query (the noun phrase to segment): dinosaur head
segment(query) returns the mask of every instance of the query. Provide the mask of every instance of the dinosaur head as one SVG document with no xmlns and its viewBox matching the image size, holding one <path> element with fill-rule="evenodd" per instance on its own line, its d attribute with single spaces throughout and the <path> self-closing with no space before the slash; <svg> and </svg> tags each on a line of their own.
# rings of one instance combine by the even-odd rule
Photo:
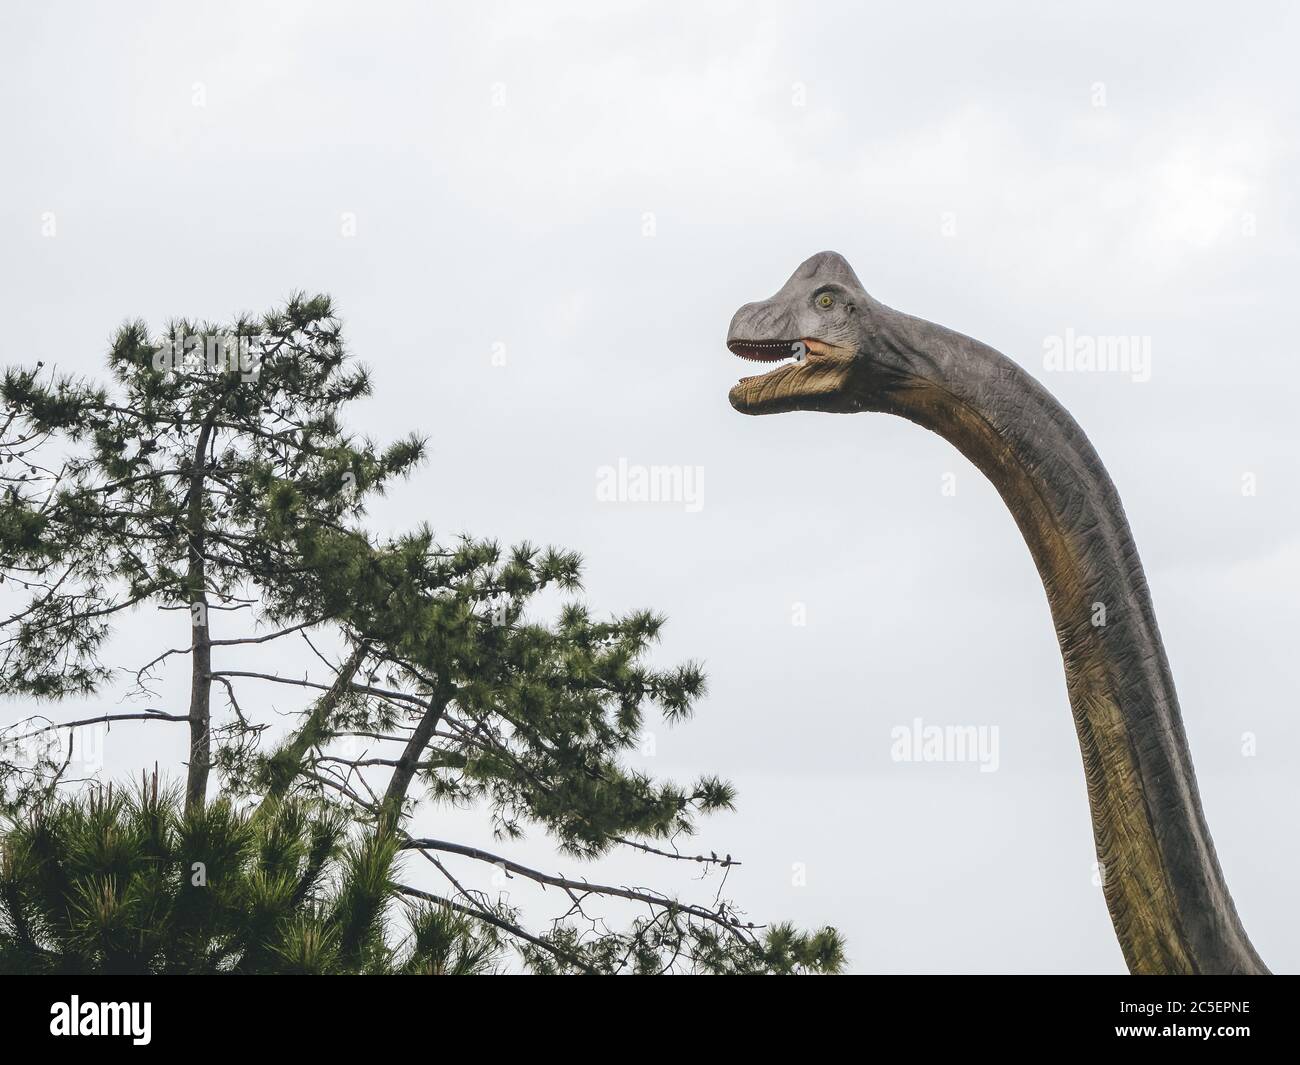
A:
<svg viewBox="0 0 1300 1065">
<path fill-rule="evenodd" d="M 859 409 L 854 400 L 854 378 L 861 375 L 864 361 L 861 354 L 864 318 L 875 305 L 844 258 L 836 252 L 821 252 L 806 260 L 772 298 L 742 306 L 733 317 L 728 331 L 727 348 L 744 359 L 781 364 L 764 374 L 742 378 L 728 393 L 732 406 L 739 412 L 756 415 L 801 410 L 840 412 Z"/>
</svg>

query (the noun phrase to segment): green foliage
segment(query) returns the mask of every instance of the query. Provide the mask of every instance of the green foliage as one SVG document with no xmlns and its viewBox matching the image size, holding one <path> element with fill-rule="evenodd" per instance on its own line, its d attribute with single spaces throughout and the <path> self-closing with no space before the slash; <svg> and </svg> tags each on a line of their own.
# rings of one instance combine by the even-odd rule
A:
<svg viewBox="0 0 1300 1065">
<path fill-rule="evenodd" d="M 470 974 L 494 971 L 501 953 L 494 930 L 441 906 L 410 906 L 397 946 L 392 946 L 392 912 L 400 907 L 393 880 L 397 850 L 392 837 L 350 833 L 345 817 L 300 800 L 273 802 L 242 812 L 224 799 L 185 813 L 176 793 L 159 792 L 155 783 L 127 795 L 109 789 L 54 801 L 9 824 L 0 837 L 0 972 L 7 973 Z"/>
<path fill-rule="evenodd" d="M 833 974 L 841 971 L 845 963 L 844 944 L 836 930 L 827 927 L 815 933 L 800 932 L 787 923 L 764 930 L 761 936 L 747 936 L 736 930 L 697 917 L 679 908 L 668 907 L 652 918 L 638 919 L 627 933 L 611 933 L 584 940 L 570 923 L 562 926 L 545 937 L 552 950 L 529 946 L 522 949 L 526 962 L 535 973 L 553 975 L 589 972 L 608 974 L 628 972 L 640 975 L 658 975 L 673 970 L 678 962 L 687 961 L 686 970 L 696 974 L 725 975 L 760 975 Z"/>
</svg>

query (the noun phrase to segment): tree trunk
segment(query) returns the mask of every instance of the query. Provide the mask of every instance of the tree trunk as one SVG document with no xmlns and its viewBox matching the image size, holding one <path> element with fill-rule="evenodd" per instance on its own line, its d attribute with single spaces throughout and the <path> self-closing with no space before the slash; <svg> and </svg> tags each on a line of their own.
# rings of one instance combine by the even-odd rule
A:
<svg viewBox="0 0 1300 1065">
<path fill-rule="evenodd" d="M 212 431 L 211 417 L 203 423 L 196 445 L 188 495 L 186 527 L 189 549 L 187 580 L 191 620 L 191 652 L 192 670 L 189 714 L 190 744 L 185 803 L 187 813 L 200 807 L 205 799 L 211 761 L 210 739 L 211 643 L 208 602 L 206 594 L 205 537 L 203 502 L 205 459 Z"/>
<path fill-rule="evenodd" d="M 433 696 L 425 713 L 409 738 L 392 776 L 383 801 L 382 820 L 390 826 L 395 825 L 400 815 L 403 801 L 416 772 L 416 768 L 438 725 L 451 697 Z"/>
<path fill-rule="evenodd" d="M 350 686 L 369 650 L 368 645 L 364 642 L 357 645 L 353 652 L 340 669 L 331 687 L 314 704 L 302 726 L 269 758 L 265 794 L 270 797 L 283 795 L 295 778 L 305 756 L 310 749 L 330 736 L 330 724 L 335 708 Z"/>
</svg>

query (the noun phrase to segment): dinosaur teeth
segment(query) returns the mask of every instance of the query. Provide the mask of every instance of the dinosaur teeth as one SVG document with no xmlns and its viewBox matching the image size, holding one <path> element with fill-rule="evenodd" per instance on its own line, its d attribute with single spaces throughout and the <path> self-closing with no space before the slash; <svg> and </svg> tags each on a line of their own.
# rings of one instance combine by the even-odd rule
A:
<svg viewBox="0 0 1300 1065">
<path fill-rule="evenodd" d="M 727 347 L 736 355 L 749 361 L 768 362 L 781 362 L 796 354 L 796 342 L 779 340 L 770 341 L 730 341 Z"/>
</svg>

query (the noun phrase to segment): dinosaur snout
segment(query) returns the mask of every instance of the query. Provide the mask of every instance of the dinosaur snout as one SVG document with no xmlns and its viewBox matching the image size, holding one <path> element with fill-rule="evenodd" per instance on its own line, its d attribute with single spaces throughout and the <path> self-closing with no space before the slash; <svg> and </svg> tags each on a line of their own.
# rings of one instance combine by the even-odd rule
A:
<svg viewBox="0 0 1300 1065">
<path fill-rule="evenodd" d="M 780 304 L 769 300 L 745 304 L 733 316 L 727 333 L 727 348 L 735 354 L 760 361 L 773 361 L 791 355 L 792 346 L 800 337 L 794 316 Z"/>
</svg>

